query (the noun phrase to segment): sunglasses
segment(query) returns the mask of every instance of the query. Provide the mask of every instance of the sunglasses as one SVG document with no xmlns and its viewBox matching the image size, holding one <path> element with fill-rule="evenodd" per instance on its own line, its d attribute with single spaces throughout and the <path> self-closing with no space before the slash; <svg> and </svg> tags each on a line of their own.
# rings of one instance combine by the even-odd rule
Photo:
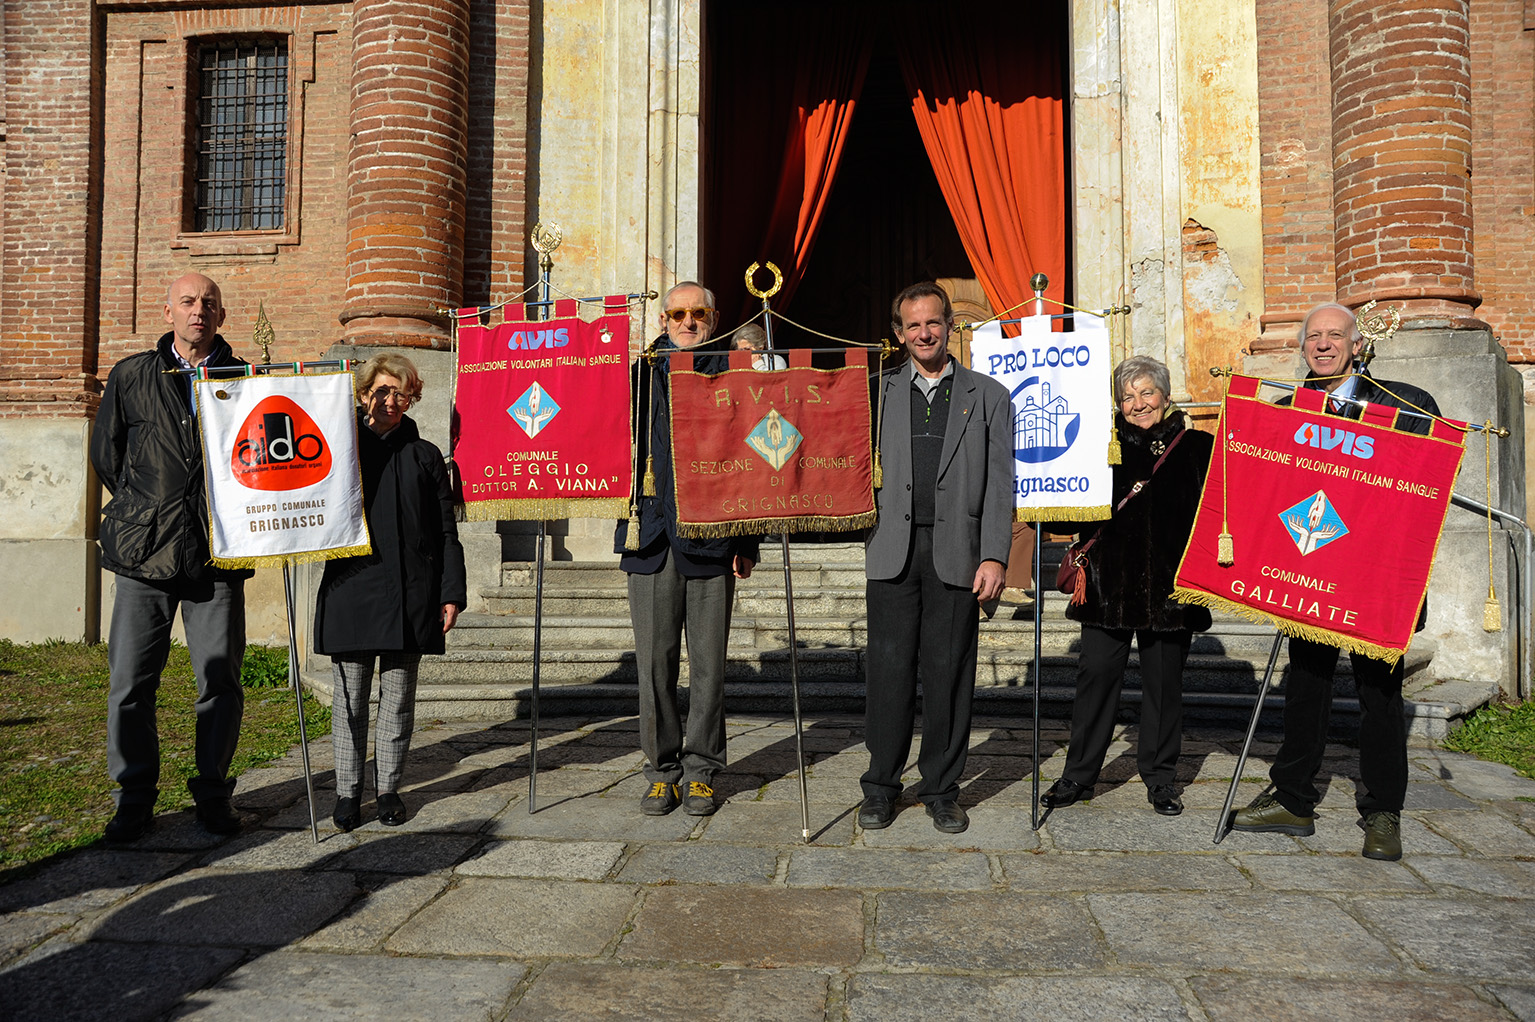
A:
<svg viewBox="0 0 1535 1022">
<path fill-rule="evenodd" d="M 683 322 L 687 316 L 691 315 L 694 320 L 701 322 L 711 318 L 714 311 L 711 307 L 679 309 L 668 310 L 663 314 L 673 322 L 679 324 Z"/>
</svg>

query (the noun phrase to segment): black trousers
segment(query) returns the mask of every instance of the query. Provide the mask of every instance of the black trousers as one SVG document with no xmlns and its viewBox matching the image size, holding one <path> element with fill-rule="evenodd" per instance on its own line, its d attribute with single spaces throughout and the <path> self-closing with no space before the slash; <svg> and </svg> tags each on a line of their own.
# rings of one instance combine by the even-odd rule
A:
<svg viewBox="0 0 1535 1022">
<path fill-rule="evenodd" d="M 917 764 L 922 779 L 917 796 L 924 802 L 956 797 L 967 757 L 977 658 L 979 605 L 970 589 L 950 586 L 938 578 L 932 559 L 932 527 L 914 527 L 912 548 L 901 574 L 891 580 L 869 580 L 866 584 L 867 625 L 865 742 L 870 754 L 870 766 L 861 779 L 863 794 L 897 796 L 912 740 L 918 680 L 923 692 L 923 733 Z"/>
<path fill-rule="evenodd" d="M 1289 639 L 1290 672 L 1285 685 L 1284 738 L 1271 770 L 1277 799 L 1289 812 L 1309 817 L 1322 797 L 1314 783 L 1324 754 L 1333 696 L 1333 681 L 1340 648 L 1293 637 Z M 1406 728 L 1402 692 L 1404 668 L 1401 660 L 1394 665 L 1358 654 L 1351 654 L 1361 712 L 1359 751 L 1361 786 L 1355 797 L 1361 815 L 1381 811 L 1400 812 L 1404 804 L 1407 782 Z"/>
<path fill-rule="evenodd" d="M 1096 783 L 1110 741 L 1133 635 L 1140 651 L 1142 693 L 1137 759 L 1139 774 L 1147 786 L 1173 784 L 1181 747 L 1182 709 L 1182 674 L 1191 644 L 1191 631 L 1161 632 L 1109 629 L 1083 624 L 1076 689 L 1073 706 L 1070 743 L 1063 778 L 1089 787 Z"/>
</svg>

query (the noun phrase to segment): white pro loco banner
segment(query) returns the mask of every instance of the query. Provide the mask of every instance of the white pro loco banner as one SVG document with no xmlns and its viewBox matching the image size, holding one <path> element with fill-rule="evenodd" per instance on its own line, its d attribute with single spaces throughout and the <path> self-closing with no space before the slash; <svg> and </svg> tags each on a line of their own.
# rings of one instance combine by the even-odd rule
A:
<svg viewBox="0 0 1535 1022">
<path fill-rule="evenodd" d="M 974 331 L 971 346 L 971 368 L 1002 382 L 1012 397 L 1014 421 L 1014 482 L 1016 517 L 1019 521 L 1094 521 L 1109 518 L 1112 502 L 1112 469 L 1108 461 L 1113 409 L 1110 391 L 1110 338 L 1103 318 L 1077 312 L 1074 332 L 1052 332 L 1049 316 L 1023 318 L 1019 337 L 1005 338 L 999 323 L 985 324 Z"/>
<path fill-rule="evenodd" d="M 352 377 L 351 373 L 221 378 L 194 382 L 204 455 L 212 563 L 223 568 L 253 567 L 292 561 L 312 561 L 369 553 L 371 549 L 363 507 Z"/>
</svg>

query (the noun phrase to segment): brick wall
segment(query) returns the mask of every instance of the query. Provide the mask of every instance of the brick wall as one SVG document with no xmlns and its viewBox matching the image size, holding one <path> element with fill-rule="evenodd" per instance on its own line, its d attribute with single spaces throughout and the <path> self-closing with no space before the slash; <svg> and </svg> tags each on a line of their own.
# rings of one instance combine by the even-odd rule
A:
<svg viewBox="0 0 1535 1022">
<path fill-rule="evenodd" d="M 7 3 L 4 10 L 5 86 L 8 132 L 5 144 L 4 221 L 0 244 L 0 332 L 5 354 L 0 361 L 0 416 L 83 417 L 94 414 L 98 388 L 96 382 L 97 335 L 95 325 L 99 191 L 92 163 L 100 141 L 93 136 L 91 111 L 100 101 L 102 79 L 95 52 L 100 40 L 100 22 L 92 0 L 60 0 L 50 3 Z"/>
<path fill-rule="evenodd" d="M 1330 59 L 1328 35 L 1328 0 L 1259 0 L 1256 7 L 1265 307 L 1262 336 L 1253 344 L 1256 351 L 1295 346 L 1300 319 L 1311 305 L 1333 299 L 1335 288 Z"/>
<path fill-rule="evenodd" d="M 471 5 L 468 164 L 464 253 L 464 305 L 491 304 L 520 292 L 525 285 L 527 188 L 528 86 L 530 71 L 530 0 L 482 0 Z"/>
</svg>

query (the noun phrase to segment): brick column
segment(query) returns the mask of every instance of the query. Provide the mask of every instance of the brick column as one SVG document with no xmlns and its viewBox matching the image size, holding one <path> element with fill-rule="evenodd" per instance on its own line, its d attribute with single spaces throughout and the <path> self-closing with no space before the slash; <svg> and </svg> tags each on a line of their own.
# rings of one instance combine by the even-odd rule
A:
<svg viewBox="0 0 1535 1022">
<path fill-rule="evenodd" d="M 462 299 L 468 47 L 468 0 L 356 0 L 353 12 L 352 142 L 348 160 L 347 283 L 342 318 L 348 343 L 447 347 L 449 319 L 437 309 L 456 306 Z"/>
<path fill-rule="evenodd" d="M 1473 287 L 1471 180 L 1471 91 L 1468 0 L 1428 4 L 1411 0 L 1332 0 L 1329 20 L 1332 69 L 1335 252 L 1338 300 L 1353 307 L 1373 299 L 1402 305 L 1405 319 L 1452 320 L 1466 319 L 1482 300 Z"/>
</svg>

